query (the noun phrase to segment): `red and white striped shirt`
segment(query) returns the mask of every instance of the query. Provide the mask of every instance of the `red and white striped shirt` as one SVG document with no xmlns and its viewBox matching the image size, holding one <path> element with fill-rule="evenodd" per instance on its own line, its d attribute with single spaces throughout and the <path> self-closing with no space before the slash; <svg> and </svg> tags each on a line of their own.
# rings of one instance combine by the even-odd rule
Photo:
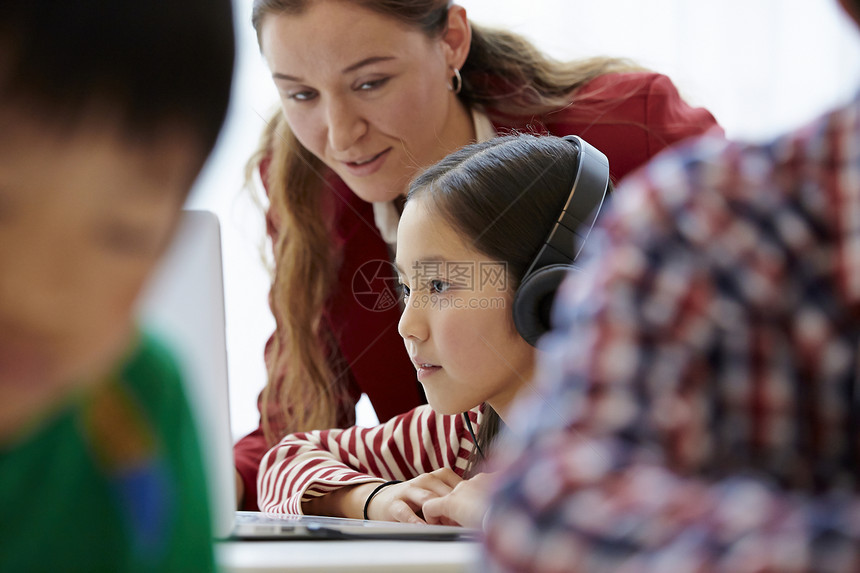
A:
<svg viewBox="0 0 860 573">
<path fill-rule="evenodd" d="M 263 457 L 258 476 L 258 505 L 263 512 L 302 514 L 301 502 L 321 496 L 348 485 L 395 480 L 407 480 L 446 466 L 463 478 L 474 446 L 462 415 L 440 415 L 427 404 L 395 417 L 383 424 L 370 428 L 356 427 L 289 434 Z M 482 419 L 483 405 L 468 412 L 476 433 Z"/>
</svg>

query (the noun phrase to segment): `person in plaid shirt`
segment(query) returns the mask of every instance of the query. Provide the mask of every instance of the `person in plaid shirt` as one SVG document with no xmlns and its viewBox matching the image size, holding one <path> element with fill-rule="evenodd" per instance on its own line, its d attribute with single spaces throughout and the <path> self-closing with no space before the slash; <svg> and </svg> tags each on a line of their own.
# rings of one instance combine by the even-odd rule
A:
<svg viewBox="0 0 860 573">
<path fill-rule="evenodd" d="M 537 388 L 520 407 L 505 445 L 497 448 L 502 469 L 485 523 L 486 568 L 493 571 L 756 572 L 860 572 L 860 502 L 858 348 L 860 341 L 860 97 L 801 130 L 764 145 L 744 145 L 706 136 L 667 152 L 623 182 L 597 236 L 590 238 L 591 260 L 564 283 L 555 310 L 558 328 L 541 343 L 546 354 L 539 368 Z M 860 2 L 842 2 L 856 22 Z"/>
</svg>

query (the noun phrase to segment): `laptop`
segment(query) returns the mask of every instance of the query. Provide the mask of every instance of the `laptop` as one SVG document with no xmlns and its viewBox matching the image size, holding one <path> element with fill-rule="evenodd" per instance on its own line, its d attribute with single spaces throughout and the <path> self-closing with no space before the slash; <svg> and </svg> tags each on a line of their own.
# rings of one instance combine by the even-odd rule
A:
<svg viewBox="0 0 860 573">
<path fill-rule="evenodd" d="M 197 426 L 203 451 L 203 460 L 208 476 L 214 535 L 218 539 L 368 539 L 449 540 L 475 538 L 478 531 L 458 527 L 399 523 L 316 516 L 286 515 L 236 511 L 235 483 L 230 422 L 225 316 L 220 225 L 215 213 L 202 210 L 185 210 L 175 239 L 143 293 L 138 310 L 140 323 L 172 349 L 184 376 L 186 391 Z"/>
</svg>

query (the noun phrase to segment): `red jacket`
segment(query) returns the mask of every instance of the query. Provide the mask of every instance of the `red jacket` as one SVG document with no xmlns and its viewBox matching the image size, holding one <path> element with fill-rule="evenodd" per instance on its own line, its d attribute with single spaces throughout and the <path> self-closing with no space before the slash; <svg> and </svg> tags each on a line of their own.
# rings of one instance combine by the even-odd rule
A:
<svg viewBox="0 0 860 573">
<path fill-rule="evenodd" d="M 416 374 L 397 329 L 400 312 L 398 304 L 386 305 L 386 299 L 374 300 L 360 294 L 367 286 L 361 281 L 379 267 L 376 261 L 389 261 L 388 247 L 373 224 L 374 218 L 371 204 L 360 199 L 337 177 L 332 187 L 342 200 L 335 201 L 334 241 L 343 247 L 337 288 L 332 294 L 325 313 L 326 325 L 338 341 L 340 354 L 350 366 L 342 390 L 347 398 L 337 416 L 339 428 L 351 425 L 354 420 L 354 404 L 363 392 L 367 394 L 381 423 L 424 402 Z M 487 111 L 500 135 L 513 130 L 561 136 L 572 134 L 579 135 L 607 155 L 613 180 L 618 180 L 668 146 L 688 137 L 710 130 L 721 130 L 712 115 L 705 109 L 691 107 L 682 100 L 676 88 L 666 76 L 643 72 L 604 75 L 593 80 L 578 92 L 570 106 L 540 117 L 511 117 Z M 256 480 L 259 464 L 268 449 L 262 430 L 258 429 L 240 440 L 234 447 L 235 463 L 245 485 L 244 509 L 255 510 L 257 498 Z M 378 277 L 369 290 L 374 293 L 385 293 L 385 281 Z M 270 223 L 270 234 L 279 230 Z"/>
</svg>

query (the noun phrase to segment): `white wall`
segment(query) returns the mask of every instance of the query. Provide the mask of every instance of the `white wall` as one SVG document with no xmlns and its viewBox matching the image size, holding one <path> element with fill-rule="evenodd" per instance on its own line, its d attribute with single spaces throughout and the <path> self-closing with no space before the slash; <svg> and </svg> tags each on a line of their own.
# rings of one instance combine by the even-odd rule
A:
<svg viewBox="0 0 860 573">
<path fill-rule="evenodd" d="M 690 102 L 708 107 L 733 138 L 760 139 L 801 124 L 826 109 L 853 96 L 860 83 L 860 38 L 833 0 L 723 0 L 716 2 L 685 0 L 459 0 L 476 23 L 503 26 L 527 36 L 553 56 L 564 59 L 600 55 L 624 56 L 670 76 Z M 258 252 L 264 229 L 259 211 L 241 189 L 243 167 L 277 98 L 260 54 L 249 22 L 251 0 L 235 0 L 237 16 L 238 65 L 232 105 L 225 131 L 189 201 L 189 207 L 212 209 L 222 218 L 233 431 L 237 437 L 257 426 L 256 396 L 266 379 L 261 350 L 274 325 L 267 306 L 268 279 Z"/>
</svg>

